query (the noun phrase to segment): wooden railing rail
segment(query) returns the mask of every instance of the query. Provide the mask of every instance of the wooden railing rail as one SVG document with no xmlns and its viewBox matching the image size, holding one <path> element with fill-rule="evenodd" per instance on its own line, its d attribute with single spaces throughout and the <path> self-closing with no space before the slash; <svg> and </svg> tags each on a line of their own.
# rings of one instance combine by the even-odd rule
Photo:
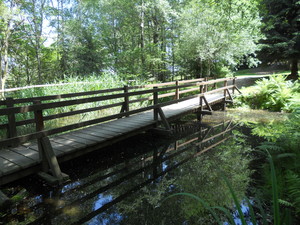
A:
<svg viewBox="0 0 300 225">
<path fill-rule="evenodd" d="M 7 99 L 1 103 L 5 102 L 6 108 L 0 108 L 0 119 L 6 116 L 8 122 L 0 125 L 0 129 L 7 129 L 8 132 L 7 139 L 0 140 L 0 148 L 13 144 L 18 144 L 23 143 L 32 139 L 36 139 L 51 135 L 60 133 L 119 118 L 150 110 L 154 110 L 154 120 L 158 120 L 158 115 L 163 116 L 163 112 L 161 111 L 161 107 L 187 100 L 192 98 L 204 96 L 204 94 L 209 94 L 224 91 L 224 96 L 229 93 L 227 90 L 235 87 L 233 78 L 223 78 L 218 80 L 205 81 L 198 79 L 186 81 L 178 81 L 159 84 L 134 87 L 125 86 L 122 88 L 118 88 L 80 93 L 38 97 L 25 99 Z M 38 114 L 42 116 L 43 122 L 65 117 L 102 110 L 108 109 L 121 106 L 119 113 L 85 121 L 54 128 L 48 128 L 38 129 L 34 132 L 19 136 L 17 127 L 37 123 L 36 117 L 26 119 L 16 120 L 16 115 L 32 112 L 36 115 Z M 43 115 L 46 110 L 84 104 L 93 103 L 100 104 L 97 106 L 90 106 L 87 108 L 77 109 L 50 115 Z M 144 101 L 153 101 L 153 104 L 148 103 L 148 106 L 137 108 L 130 107 L 131 104 Z M 161 101 L 158 99 L 174 96 L 173 100 Z M 22 106 L 17 106 L 23 103 L 28 103 L 39 102 L 39 104 L 35 104 Z M 101 105 L 102 101 L 113 100 L 114 102 Z M 224 82 L 224 86 L 218 88 L 215 84 Z M 206 91 L 208 85 L 213 85 L 212 90 Z M 102 96 L 97 96 L 85 97 L 90 95 L 103 94 L 107 94 Z M 228 80 L 233 80 L 233 85 L 227 85 Z M 55 102 L 51 102 L 41 103 L 50 100 L 55 100 Z M 143 95 L 147 97 L 138 98 Z M 84 97 L 78 99 L 76 97 Z M 133 97 L 136 99 L 131 99 Z"/>
</svg>

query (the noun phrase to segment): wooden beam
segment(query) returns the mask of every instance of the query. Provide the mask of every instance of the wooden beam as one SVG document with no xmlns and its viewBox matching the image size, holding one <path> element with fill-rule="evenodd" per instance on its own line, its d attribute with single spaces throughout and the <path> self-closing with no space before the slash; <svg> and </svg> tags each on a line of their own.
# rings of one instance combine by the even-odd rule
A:
<svg viewBox="0 0 300 225">
<path fill-rule="evenodd" d="M 12 138 L 17 136 L 16 122 L 15 115 L 16 114 L 9 114 L 7 115 L 8 119 L 8 138 Z M 6 104 L 7 108 L 14 107 L 14 99 L 12 98 L 7 98 L 6 100 Z"/>
<path fill-rule="evenodd" d="M 0 190 L 0 207 L 3 208 L 9 206 L 11 203 L 10 199 Z"/>
<path fill-rule="evenodd" d="M 199 112 L 200 114 L 205 115 L 212 115 L 212 111 L 204 110 L 203 110 Z"/>
<path fill-rule="evenodd" d="M 205 96 L 204 95 L 200 97 L 204 100 L 204 101 L 209 111 L 213 111 Z"/>
<path fill-rule="evenodd" d="M 161 108 L 160 106 L 158 109 L 158 112 L 162 121 L 162 122 L 167 130 L 171 130 L 171 128 L 166 118 L 162 109 Z"/>
</svg>

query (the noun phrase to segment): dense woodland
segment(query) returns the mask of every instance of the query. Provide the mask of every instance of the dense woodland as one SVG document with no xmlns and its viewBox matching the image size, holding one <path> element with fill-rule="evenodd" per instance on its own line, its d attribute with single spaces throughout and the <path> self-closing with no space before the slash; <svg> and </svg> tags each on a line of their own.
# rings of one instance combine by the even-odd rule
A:
<svg viewBox="0 0 300 225">
<path fill-rule="evenodd" d="M 185 77 L 224 76 L 229 72 L 235 70 L 241 66 L 257 66 L 260 61 L 265 63 L 284 62 L 291 62 L 292 74 L 296 76 L 300 49 L 299 18 L 300 1 L 296 0 L 130 0 L 0 0 L 0 79 L 1 89 L 12 87 L 46 83 L 62 80 L 66 77 L 80 77 L 104 73 L 120 76 L 127 80 L 134 79 L 150 80 L 150 79 L 162 81 L 172 79 L 178 76 Z"/>
</svg>

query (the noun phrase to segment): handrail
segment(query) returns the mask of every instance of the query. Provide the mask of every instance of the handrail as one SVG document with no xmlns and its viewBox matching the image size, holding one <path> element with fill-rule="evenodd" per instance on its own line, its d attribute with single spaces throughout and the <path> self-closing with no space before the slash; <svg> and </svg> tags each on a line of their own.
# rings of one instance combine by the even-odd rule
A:
<svg viewBox="0 0 300 225">
<path fill-rule="evenodd" d="M 224 78 L 207 81 L 201 78 L 192 80 L 171 82 L 149 85 L 118 88 L 94 91 L 47 96 L 37 97 L 25 99 L 9 99 L 2 101 L 0 105 L 5 105 L 8 107 L 0 109 L 0 117 L 7 117 L 8 122 L 0 125 L 0 129 L 7 129 L 8 138 L 0 141 L 0 148 L 12 144 L 18 144 L 23 143 L 32 139 L 38 139 L 47 136 L 80 128 L 91 125 L 96 124 L 150 110 L 154 110 L 154 118 L 158 118 L 157 109 L 169 105 L 197 97 L 201 97 L 205 94 L 215 93 L 224 90 L 224 96 L 226 96 L 226 90 L 235 88 L 234 82 L 236 78 Z M 122 107 L 121 112 L 114 114 L 81 122 L 66 125 L 55 128 L 43 128 L 36 131 L 22 135 L 17 135 L 17 127 L 30 124 L 44 124 L 44 121 L 47 121 L 79 114 L 112 108 Z M 99 105 L 50 115 L 43 115 L 43 111 L 51 109 L 96 102 L 100 104 Z M 38 111 L 41 118 L 29 118 L 16 121 L 16 114 L 22 114 L 30 112 L 36 113 Z M 132 109 L 129 106 L 133 103 L 144 101 L 153 101 L 153 104 L 140 108 Z M 173 100 L 168 99 L 159 103 L 158 100 L 163 98 L 174 96 Z M 36 103 L 31 105 L 17 106 L 13 105 L 21 103 Z M 113 103 L 105 104 L 101 105 L 100 103 L 107 100 L 113 100 Z M 212 90 L 204 92 L 202 91 L 208 89 L 207 86 L 213 84 Z M 224 86 L 217 88 L 216 84 L 224 81 Z M 228 80 L 233 80 L 233 85 L 227 85 Z M 105 94 L 107 95 L 94 96 L 98 94 Z M 137 99 L 129 99 L 134 96 Z M 49 101 L 53 101 L 44 103 L 41 101 Z M 146 95 L 145 97 L 139 98 L 142 95 Z M 115 93 L 121 91 L 123 93 Z M 85 96 L 92 95 L 88 97 Z"/>
</svg>

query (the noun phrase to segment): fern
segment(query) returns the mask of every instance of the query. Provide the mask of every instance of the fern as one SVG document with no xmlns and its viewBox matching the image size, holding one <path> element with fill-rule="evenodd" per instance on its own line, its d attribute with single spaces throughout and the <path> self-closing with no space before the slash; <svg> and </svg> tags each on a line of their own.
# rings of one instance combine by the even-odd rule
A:
<svg viewBox="0 0 300 225">
<path fill-rule="evenodd" d="M 297 214 L 299 215 L 300 213 L 300 179 L 299 175 L 290 170 L 286 172 L 287 187 L 289 196 Z"/>
<path fill-rule="evenodd" d="M 261 146 L 258 146 L 258 149 L 265 151 L 266 150 L 270 151 L 274 151 L 278 152 L 283 151 L 283 148 L 275 143 L 271 142 L 264 142 L 259 145 Z"/>
</svg>

